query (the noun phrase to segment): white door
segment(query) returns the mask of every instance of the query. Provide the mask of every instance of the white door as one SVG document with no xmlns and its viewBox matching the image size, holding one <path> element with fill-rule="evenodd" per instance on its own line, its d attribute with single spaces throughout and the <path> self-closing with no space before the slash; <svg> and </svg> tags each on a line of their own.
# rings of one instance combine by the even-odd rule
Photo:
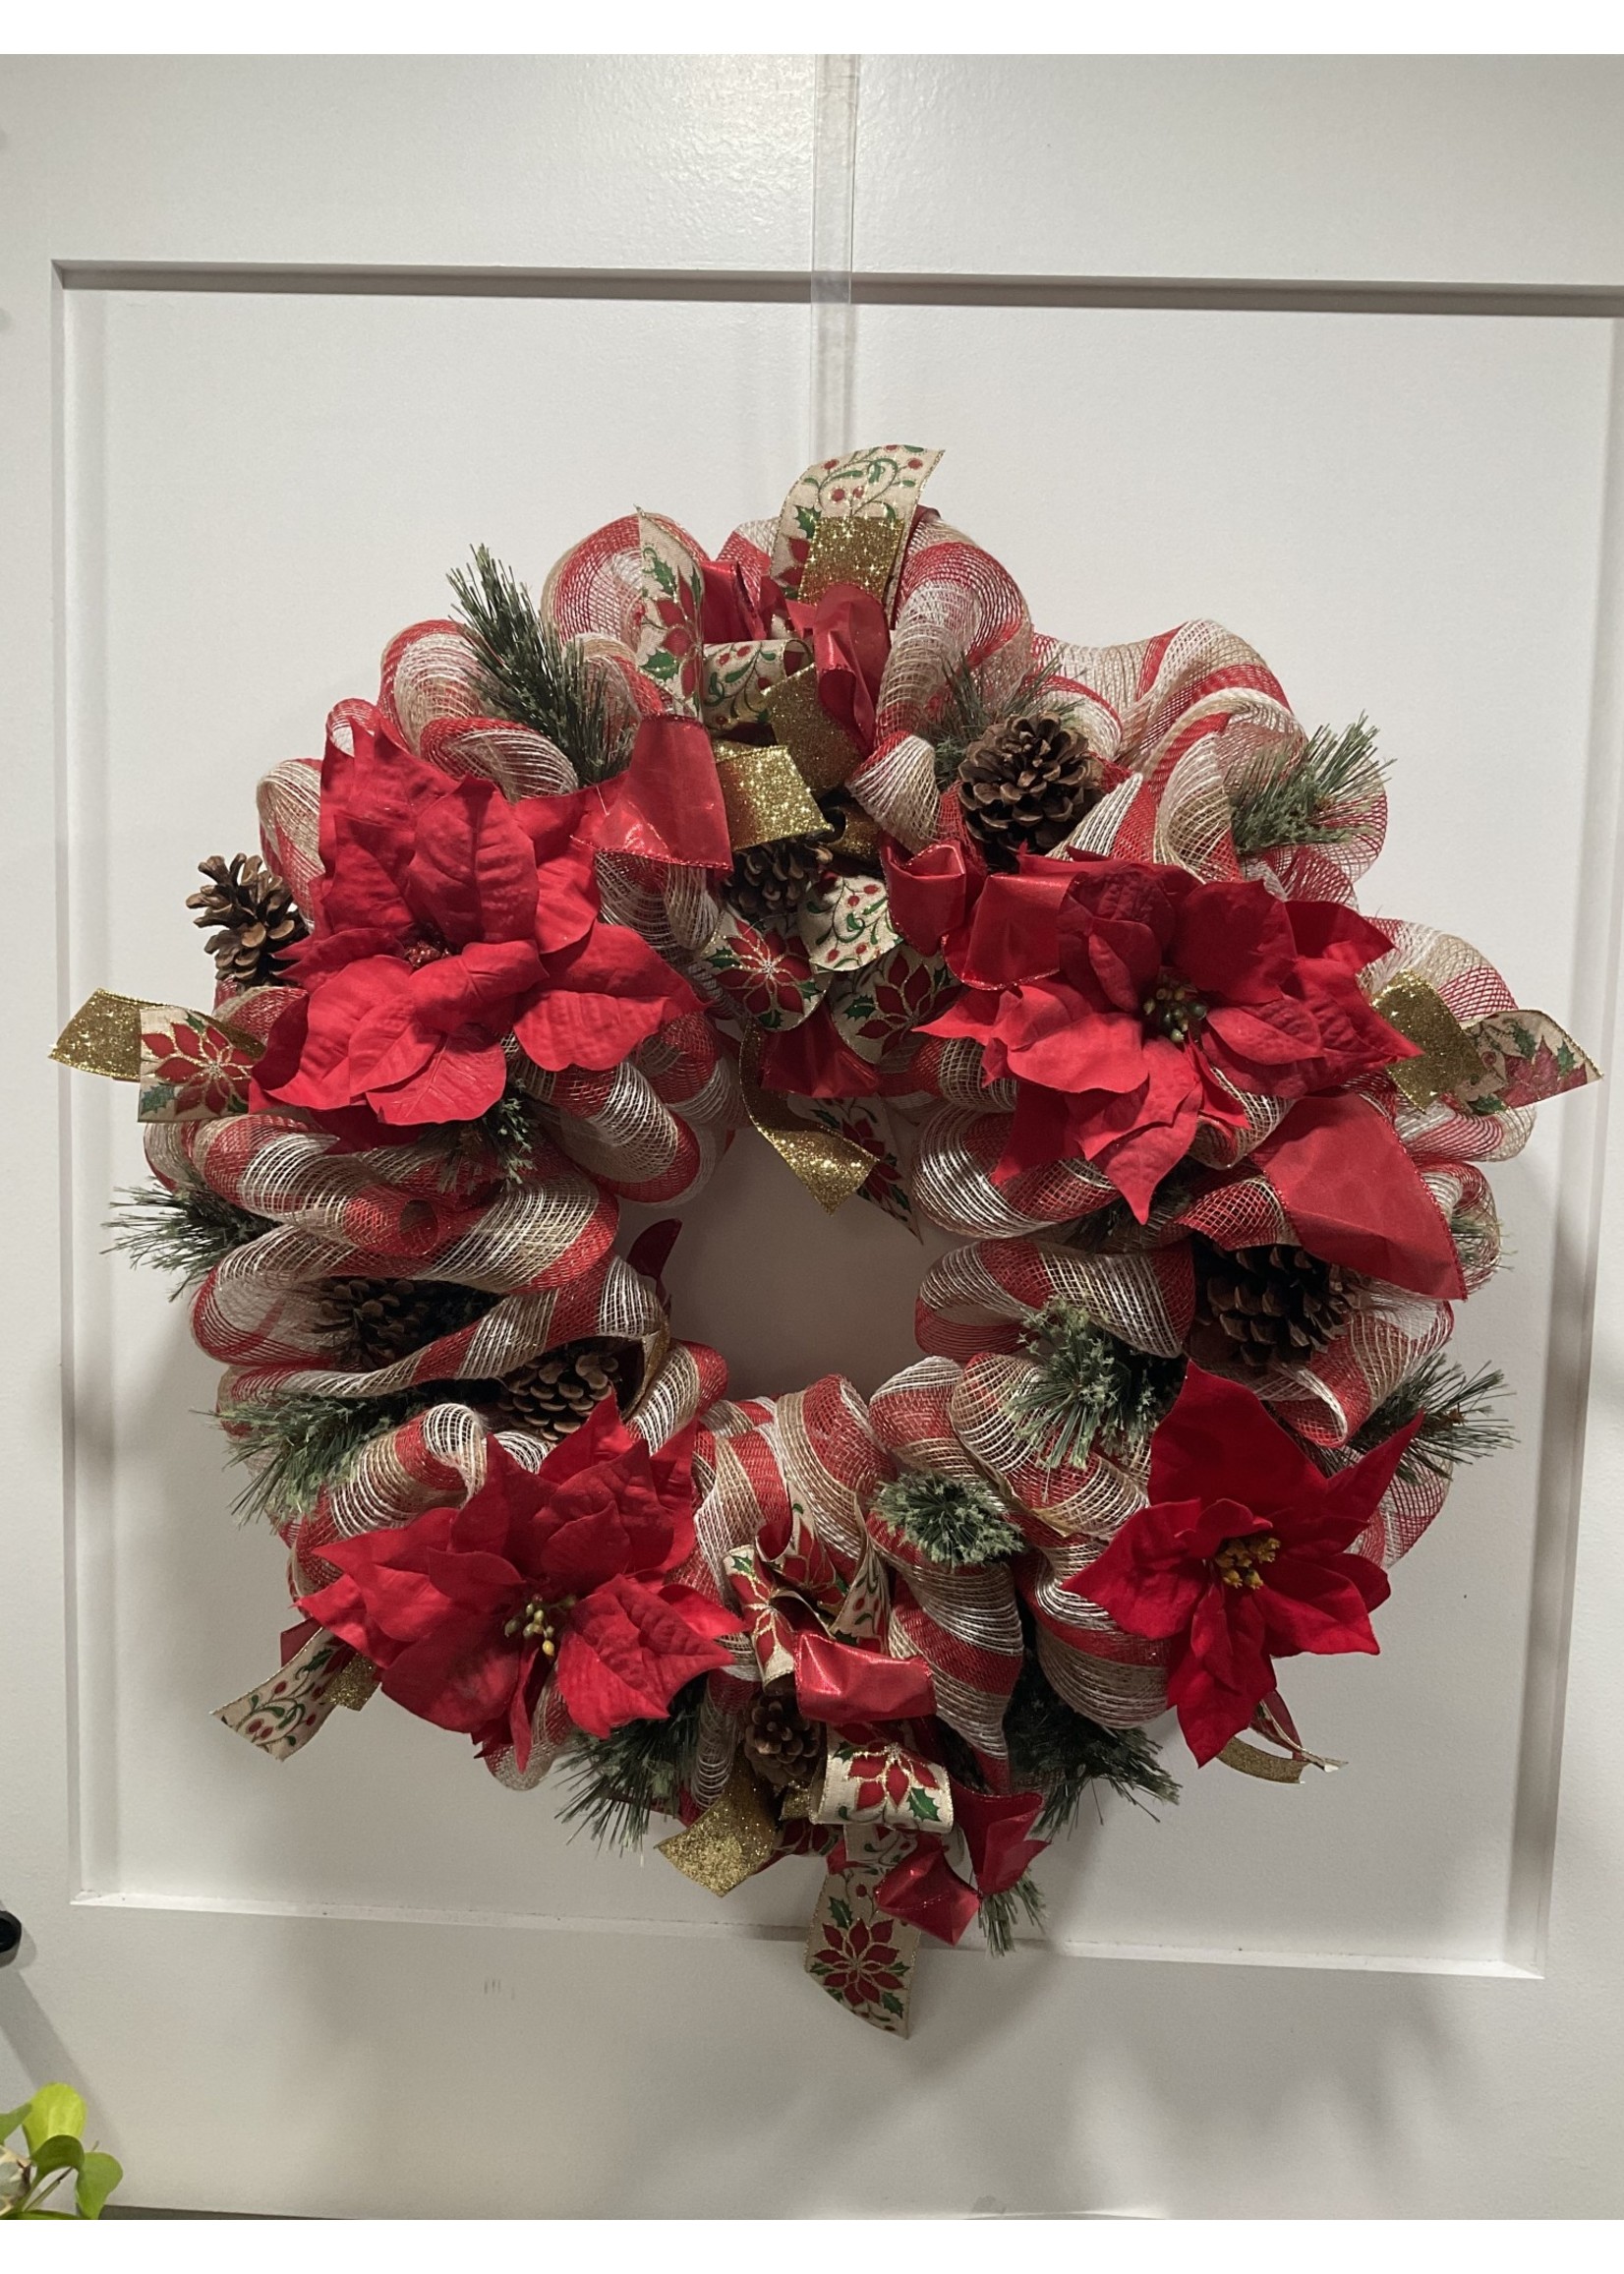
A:
<svg viewBox="0 0 1624 2274">
<path fill-rule="evenodd" d="M 442 574 L 481 540 L 534 580 L 575 536 L 646 504 L 710 540 L 775 508 L 810 449 L 899 434 L 947 450 L 931 499 L 1011 567 L 1043 630 L 1097 645 L 1213 616 L 1262 651 L 1307 723 L 1371 716 L 1395 764 L 1389 845 L 1363 904 L 1461 933 L 1612 1066 L 1624 653 L 1624 204 L 1617 192 L 1624 69 L 1612 61 L 865 61 L 849 179 L 840 74 L 805 60 L 10 61 L 0 75 L 5 524 L 8 1029 L 1 1895 L 27 1936 L 0 1987 L 0 2103 L 57 2075 L 80 2084 L 138 2202 L 295 2213 L 1599 2215 L 1619 2212 L 1624 1552 L 1624 1139 L 1606 1143 L 1607 1088 L 1561 1101 L 1496 1183 L 1515 1260 L 1464 1316 L 1459 1355 L 1503 1366 L 1516 1388 L 1517 1451 L 1471 1473 L 1398 1577 L 1377 1661 L 1300 1661 L 1291 1695 L 1309 1741 L 1352 1767 L 1285 1790 L 1165 1753 L 1185 1799 L 1159 1821 L 1117 1804 L 1043 1860 L 1050 1937 L 1005 1960 L 929 1947 L 907 2042 L 863 2028 L 813 1988 L 798 1959 L 818 1866 L 783 1864 L 722 1906 L 664 1863 L 599 1854 L 477 1771 L 461 1744 L 379 1705 L 279 1766 L 209 1718 L 272 1662 L 284 1603 L 275 1543 L 233 1522 L 207 1367 L 157 1283 L 101 1254 L 108 1195 L 142 1173 L 129 1092 L 56 1073 L 43 1053 L 92 985 L 194 1001 L 203 969 L 181 908 L 199 857 L 248 845 L 256 777 L 318 742 L 331 701 L 366 693 L 384 639 L 444 606 Z M 741 1138 L 672 1259 L 680 1330 L 719 1342 L 747 1393 L 844 1368 L 866 1388 L 911 1356 L 911 1293 L 929 1253 L 873 1212 L 825 1221 L 757 1140 Z M 807 308 L 815 177 L 821 264 L 852 220 L 853 315 Z"/>
</svg>

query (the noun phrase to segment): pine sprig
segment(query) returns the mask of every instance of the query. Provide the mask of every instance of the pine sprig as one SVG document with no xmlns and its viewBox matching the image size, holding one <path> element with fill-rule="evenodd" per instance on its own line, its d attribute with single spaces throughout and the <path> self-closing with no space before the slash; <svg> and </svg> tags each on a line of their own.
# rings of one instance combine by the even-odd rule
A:
<svg viewBox="0 0 1624 2274">
<path fill-rule="evenodd" d="M 1228 786 L 1232 834 L 1237 851 L 1244 858 L 1288 846 L 1336 844 L 1365 828 L 1388 770 L 1374 753 L 1375 731 L 1363 717 L 1339 733 L 1327 727 L 1316 729 L 1301 752 L 1282 758 L 1260 758 Z"/>
<path fill-rule="evenodd" d="M 1099 1437 L 1117 1456 L 1137 1456 L 1178 1394 L 1186 1362 L 1140 1352 L 1098 1326 L 1081 1308 L 1054 1298 L 1020 1337 L 1038 1367 L 1011 1400 L 1018 1445 L 1024 1457 L 1039 1458 L 1048 1467 L 1078 1463 Z"/>
<path fill-rule="evenodd" d="M 550 738 L 572 762 L 582 783 L 603 782 L 621 770 L 626 758 L 623 735 L 610 717 L 603 673 L 591 664 L 577 643 L 565 640 L 541 617 L 526 587 L 482 545 L 474 550 L 472 571 L 454 570 L 449 575 L 459 616 L 474 642 L 478 658 L 481 699 L 492 714 L 521 724 Z"/>
<path fill-rule="evenodd" d="M 996 1955 L 1006 1955 L 1013 1950 L 1018 1913 L 1023 1913 L 1027 1923 L 1041 1928 L 1046 1906 L 1041 1891 L 1027 1872 L 1011 1888 L 988 1895 L 981 1901 L 978 1917 L 985 1936 L 989 1952 Z"/>
<path fill-rule="evenodd" d="M 1055 1692 L 1043 1674 L 1028 1637 L 1027 1653 L 1004 1719 L 1014 1787 L 1035 1787 L 1045 1793 L 1045 1804 L 1034 1825 L 1034 1834 L 1047 1838 L 1071 1829 L 1091 1786 L 1102 1782 L 1119 1795 L 1142 1807 L 1148 1799 L 1176 1805 L 1180 1788 L 1160 1766 L 1156 1744 L 1139 1729 L 1110 1729 L 1075 1712 Z"/>
<path fill-rule="evenodd" d="M 583 1827 L 597 1842 L 631 1848 L 643 1844 L 654 1813 L 676 1815 L 681 1792 L 692 1777 L 706 1678 L 701 1676 L 675 1694 L 667 1720 L 637 1720 L 624 1724 L 601 1739 L 582 1732 L 562 1767 L 572 1794 L 558 1813 L 561 1821 Z"/>
<path fill-rule="evenodd" d="M 273 1229 L 271 1221 L 239 1207 L 202 1184 L 171 1189 L 155 1181 L 149 1185 L 128 1188 L 117 1195 L 104 1228 L 116 1233 L 108 1253 L 127 1253 L 136 1262 L 178 1274 L 171 1301 L 201 1282 L 229 1253 Z"/>
<path fill-rule="evenodd" d="M 883 1486 L 875 1497 L 879 1512 L 930 1558 L 949 1565 L 981 1564 L 1024 1549 L 1024 1537 L 1006 1515 L 1003 1501 L 990 1484 L 922 1474 L 906 1474 Z"/>
<path fill-rule="evenodd" d="M 536 1150 L 542 1135 L 535 1102 L 524 1090 L 510 1088 L 473 1125 L 495 1158 L 499 1174 L 508 1183 L 524 1183 L 534 1170 Z"/>
<path fill-rule="evenodd" d="M 1458 1466 L 1507 1450 L 1517 1439 L 1507 1417 L 1494 1410 L 1507 1391 L 1501 1371 L 1483 1368 L 1471 1375 L 1439 1352 L 1421 1361 L 1373 1411 L 1349 1441 L 1350 1450 L 1361 1455 L 1374 1449 L 1419 1416 L 1421 1426 L 1401 1459 L 1397 1474 L 1405 1483 L 1418 1484 L 1429 1477 L 1449 1482 Z"/>
<path fill-rule="evenodd" d="M 992 729 L 1039 704 L 1051 677 L 1045 668 L 1033 666 L 1002 703 L 991 703 L 979 676 L 962 658 L 953 670 L 923 733 L 934 747 L 938 787 L 945 788 L 953 782 L 967 751 Z"/>
<path fill-rule="evenodd" d="M 322 1488 L 346 1482 L 367 1444 L 436 1403 L 486 1384 L 420 1383 L 411 1389 L 377 1397 L 347 1399 L 308 1393 L 261 1405 L 228 1400 L 217 1409 L 216 1419 L 231 1430 L 232 1458 L 254 1472 L 235 1505 L 245 1518 L 262 1517 L 275 1524 L 297 1519 L 314 1509 Z"/>
</svg>

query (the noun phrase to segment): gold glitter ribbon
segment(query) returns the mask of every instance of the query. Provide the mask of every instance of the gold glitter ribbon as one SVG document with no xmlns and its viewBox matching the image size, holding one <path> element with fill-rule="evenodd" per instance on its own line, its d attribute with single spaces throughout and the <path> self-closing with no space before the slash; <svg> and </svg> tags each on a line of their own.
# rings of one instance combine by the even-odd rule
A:
<svg viewBox="0 0 1624 2274">
<path fill-rule="evenodd" d="M 328 1687 L 327 1696 L 335 1706 L 359 1712 L 376 1693 L 381 1681 L 381 1670 L 374 1662 L 357 1652 L 341 1668 Z"/>
<path fill-rule="evenodd" d="M 788 752 L 809 789 L 822 795 L 839 787 L 845 782 L 862 755 L 857 742 L 824 710 L 818 696 L 816 668 L 810 666 L 782 679 L 767 698 L 766 710 L 773 731 Z"/>
<path fill-rule="evenodd" d="M 829 826 L 789 749 L 783 744 L 756 746 L 716 739 L 713 744 L 732 849 L 738 850 L 783 839 L 825 832 Z"/>
<path fill-rule="evenodd" d="M 66 1024 L 49 1055 L 54 1060 L 75 1070 L 96 1074 L 113 1079 L 134 1082 L 141 1079 L 143 1001 L 98 988 Z"/>
<path fill-rule="evenodd" d="M 833 1214 L 863 1186 L 877 1164 L 874 1157 L 843 1135 L 803 1122 L 781 1097 L 762 1088 L 758 1076 L 761 1041 L 753 1033 L 746 1037 L 741 1054 L 740 1075 L 743 1099 L 753 1126 L 778 1152 L 826 1212 Z"/>
<path fill-rule="evenodd" d="M 1481 1055 L 1436 991 L 1415 971 L 1403 971 L 1384 988 L 1371 1006 L 1381 1018 L 1421 1048 L 1422 1056 L 1396 1061 L 1387 1068 L 1392 1079 L 1413 1107 L 1425 1108 L 1440 1095 L 1479 1081 L 1483 1070 Z"/>
<path fill-rule="evenodd" d="M 659 1850 L 686 1876 L 718 1895 L 726 1895 L 769 1863 L 777 1847 L 777 1828 L 752 1772 L 741 1758 L 735 1760 L 727 1784 L 719 1798 L 689 1828 L 659 1842 Z"/>
<path fill-rule="evenodd" d="M 856 585 L 884 604 L 910 520 L 890 512 L 842 517 L 823 514 L 814 533 L 797 594 L 802 603 L 815 603 L 832 587 L 841 584 Z"/>
</svg>

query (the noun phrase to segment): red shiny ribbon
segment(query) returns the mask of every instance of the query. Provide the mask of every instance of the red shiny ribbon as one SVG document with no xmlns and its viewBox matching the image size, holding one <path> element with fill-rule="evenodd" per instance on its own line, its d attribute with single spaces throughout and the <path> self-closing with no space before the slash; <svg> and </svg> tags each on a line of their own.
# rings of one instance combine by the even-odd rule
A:
<svg viewBox="0 0 1624 2274">
<path fill-rule="evenodd" d="M 840 582 L 829 586 L 814 605 L 790 602 L 786 612 L 792 627 L 812 648 L 820 703 L 825 712 L 850 734 L 865 754 L 873 748 L 879 688 L 890 650 L 890 629 L 882 604 L 863 587 Z"/>
<path fill-rule="evenodd" d="M 976 1884 L 972 1888 L 950 1867 L 942 1842 L 922 1834 L 914 1849 L 878 1882 L 874 1899 L 884 1909 L 943 1941 L 957 1943 L 976 1917 L 986 1896 L 1012 1889 L 1048 1842 L 1028 1837 L 1043 1804 L 1043 1795 L 1031 1791 L 1002 1796 L 979 1794 L 951 1779 L 955 1828 L 962 1833 Z"/>
<path fill-rule="evenodd" d="M 629 767 L 601 792 L 598 811 L 588 816 L 581 835 L 599 849 L 682 865 L 728 871 L 733 859 L 725 809 L 709 734 L 700 721 L 662 714 L 645 718 L 639 728 Z"/>
<path fill-rule="evenodd" d="M 1260 1172 L 1272 1187 L 1305 1246 L 1323 1259 L 1442 1301 L 1464 1298 L 1467 1291 L 1450 1227 L 1389 1119 L 1377 1107 L 1354 1095 L 1335 1093 L 1302 1099 L 1272 1136 L 1263 1141 L 1228 1182 Z"/>
<path fill-rule="evenodd" d="M 797 1707 L 805 1717 L 833 1723 L 902 1720 L 933 1716 L 937 1707 L 930 1669 L 920 1659 L 893 1659 L 874 1649 L 864 1650 L 816 1632 L 803 1632 L 796 1639 L 794 1682 Z"/>
</svg>

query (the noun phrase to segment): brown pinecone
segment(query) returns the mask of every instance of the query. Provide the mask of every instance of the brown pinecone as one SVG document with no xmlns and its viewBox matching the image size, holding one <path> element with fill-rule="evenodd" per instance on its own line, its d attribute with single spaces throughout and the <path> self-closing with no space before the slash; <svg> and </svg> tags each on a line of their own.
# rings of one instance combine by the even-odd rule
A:
<svg viewBox="0 0 1624 2274">
<path fill-rule="evenodd" d="M 768 1686 L 752 1700 L 741 1742 L 749 1766 L 776 1789 L 811 1783 L 823 1756 L 824 1736 L 821 1726 L 807 1720 L 797 1710 L 792 1679 L 783 1679 Z"/>
<path fill-rule="evenodd" d="M 1299 1365 L 1320 1352 L 1344 1330 L 1353 1310 L 1358 1275 L 1289 1243 L 1248 1247 L 1229 1253 L 1196 1236 L 1191 1243 L 1196 1285 L 1195 1323 L 1188 1346 L 1197 1363 L 1262 1374 L 1275 1366 Z"/>
<path fill-rule="evenodd" d="M 435 1338 L 438 1288 L 432 1282 L 344 1276 L 327 1280 L 314 1307 L 316 1327 L 361 1366 L 374 1370 L 392 1363 Z"/>
<path fill-rule="evenodd" d="M 198 865 L 208 881 L 203 890 L 189 896 L 186 906 L 203 911 L 194 919 L 200 928 L 219 927 L 205 945 L 215 960 L 221 980 L 238 989 L 279 981 L 285 976 L 284 952 L 307 934 L 308 927 L 293 903 L 289 886 L 267 869 L 259 856 L 238 854 L 228 863 L 220 856 L 212 856 Z"/>
<path fill-rule="evenodd" d="M 806 835 L 743 848 L 735 852 L 732 880 L 727 894 L 736 910 L 751 923 L 776 928 L 792 922 L 803 898 L 828 860 L 824 836 Z"/>
<path fill-rule="evenodd" d="M 1018 850 L 1048 853 L 1061 844 L 1102 791 L 1103 769 L 1080 735 L 1047 716 L 1022 716 L 998 724 L 968 749 L 957 770 L 957 794 L 966 829 L 992 867 L 1011 867 Z"/>
<path fill-rule="evenodd" d="M 498 1427 L 514 1427 L 555 1443 L 581 1428 L 602 1398 L 612 1395 L 623 1412 L 635 1393 L 639 1355 L 636 1344 L 589 1337 L 551 1350 L 524 1363 L 500 1380 L 496 1402 Z"/>
</svg>

